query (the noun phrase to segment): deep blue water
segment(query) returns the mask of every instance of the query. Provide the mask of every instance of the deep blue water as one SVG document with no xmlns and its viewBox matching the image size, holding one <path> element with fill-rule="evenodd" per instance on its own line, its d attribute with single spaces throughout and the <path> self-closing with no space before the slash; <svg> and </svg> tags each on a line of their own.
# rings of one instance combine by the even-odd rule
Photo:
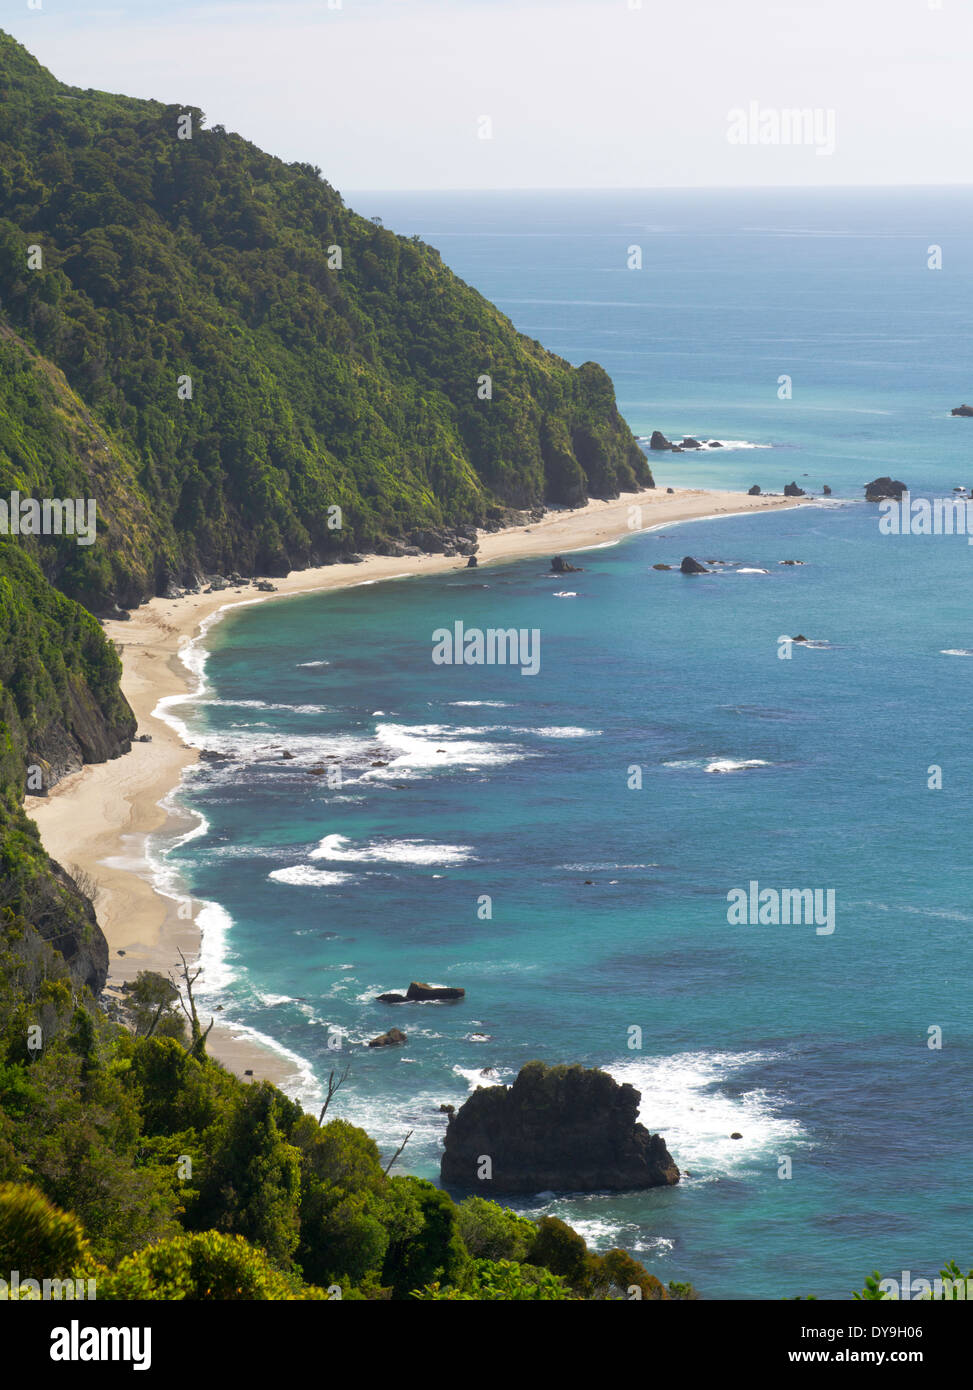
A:
<svg viewBox="0 0 973 1390">
<path fill-rule="evenodd" d="M 973 666 L 967 539 L 882 536 L 861 484 L 887 472 L 927 497 L 973 481 L 973 421 L 950 418 L 949 408 L 971 397 L 971 195 L 949 192 L 355 195 L 348 201 L 401 233 L 419 233 L 528 334 L 575 363 L 596 359 L 613 375 L 621 410 L 639 436 L 656 429 L 773 446 L 653 458 L 658 484 L 834 488 L 833 501 L 789 512 L 706 521 L 645 533 L 576 558 L 584 572 L 553 578 L 534 560 L 240 608 L 208 632 L 204 692 L 182 711 L 196 743 L 237 755 L 191 772 L 182 794 L 207 827 L 168 855 L 194 894 L 216 905 L 203 914 L 210 1003 L 304 1061 L 295 1091 L 310 1100 L 339 1057 L 352 1065 L 335 1111 L 366 1126 L 388 1156 L 411 1128 L 403 1170 L 437 1175 L 442 1102 L 461 1103 L 482 1072 L 509 1081 L 530 1057 L 602 1066 L 642 1090 L 642 1122 L 662 1134 L 687 1178 L 664 1192 L 527 1202 L 571 1221 L 599 1248 L 622 1243 L 662 1279 L 691 1279 L 706 1297 L 847 1296 L 872 1269 L 930 1274 L 949 1258 L 970 1262 L 971 882 L 969 843 L 973 759 L 966 694 Z M 541 670 L 433 665 L 432 632 L 454 624 L 540 630 Z M 727 892 L 749 884 L 835 891 L 835 929 L 727 923 Z M 417 978 L 466 986 L 463 1004 L 393 1010 L 373 998 Z M 696 580 L 650 568 L 688 554 L 738 563 Z M 370 1051 L 361 1044 L 395 1023 L 410 1034 L 406 1048 Z M 779 659 L 778 637 L 800 633 L 821 643 Z M 630 245 L 642 245 L 643 270 L 624 268 Z M 943 270 L 926 269 L 929 245 L 943 246 Z M 779 375 L 792 376 L 793 399 L 778 400 Z M 341 787 L 309 770 L 340 766 Z M 942 1049 L 927 1047 L 929 1028 L 942 1028 Z M 942 768 L 942 788 L 928 787 L 930 765 Z"/>
</svg>

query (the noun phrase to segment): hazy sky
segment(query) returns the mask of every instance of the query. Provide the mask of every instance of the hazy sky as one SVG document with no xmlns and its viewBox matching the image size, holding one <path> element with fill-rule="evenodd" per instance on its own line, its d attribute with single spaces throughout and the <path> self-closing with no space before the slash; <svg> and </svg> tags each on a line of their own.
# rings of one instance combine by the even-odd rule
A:
<svg viewBox="0 0 973 1390">
<path fill-rule="evenodd" d="M 63 0 L 3 0 L 0 23 L 59 77 L 71 84 L 201 106 L 210 118 L 286 159 L 314 162 L 338 189 L 604 187 L 846 184 L 933 184 L 970 182 L 972 22 L 971 0 L 813 0 L 777 4 L 761 0 L 308 0 L 206 4 L 185 0 L 131 0 L 116 7 Z M 781 113 L 799 108 L 809 113 L 797 126 Z"/>
</svg>

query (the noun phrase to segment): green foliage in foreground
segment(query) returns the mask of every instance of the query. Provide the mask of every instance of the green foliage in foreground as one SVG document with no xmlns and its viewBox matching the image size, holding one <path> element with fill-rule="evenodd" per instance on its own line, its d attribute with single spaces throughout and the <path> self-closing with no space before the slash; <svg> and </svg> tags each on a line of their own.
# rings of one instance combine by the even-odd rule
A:
<svg viewBox="0 0 973 1390">
<path fill-rule="evenodd" d="M 967 1301 L 973 1293 L 973 1268 L 964 1275 L 955 1260 L 943 1266 L 935 1279 L 923 1281 L 931 1285 L 928 1291 L 916 1295 L 915 1301 Z M 853 1292 L 852 1298 L 859 1301 L 895 1301 L 890 1292 L 882 1289 L 883 1276 L 876 1270 L 866 1277 L 863 1290 Z"/>
<path fill-rule="evenodd" d="M 92 1002 L 69 988 L 61 961 L 46 947 L 26 975 L 16 950 L 0 951 L 0 1272 L 18 1270 L 23 1279 L 95 1278 L 99 1298 L 200 1299 L 601 1299 L 676 1297 L 622 1250 L 596 1256 L 572 1228 L 552 1217 L 535 1222 L 475 1196 L 459 1204 L 429 1181 L 386 1173 L 376 1144 L 363 1131 L 340 1117 L 322 1124 L 269 1083 L 245 1084 L 205 1055 L 193 1055 L 189 1039 L 130 1031 L 108 1021 Z M 144 979 L 136 993 L 152 1007 L 169 1001 L 156 980 Z M 43 1045 L 38 1051 L 24 1047 L 27 1029 L 43 1020 Z"/>
</svg>

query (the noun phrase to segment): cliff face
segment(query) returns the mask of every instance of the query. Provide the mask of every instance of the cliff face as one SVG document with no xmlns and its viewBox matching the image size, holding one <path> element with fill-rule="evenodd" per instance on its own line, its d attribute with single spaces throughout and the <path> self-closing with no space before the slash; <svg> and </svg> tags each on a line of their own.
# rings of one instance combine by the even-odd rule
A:
<svg viewBox="0 0 973 1390">
<path fill-rule="evenodd" d="M 680 1174 L 660 1135 L 651 1135 L 637 1120 L 640 1093 L 629 1085 L 619 1085 L 606 1073 L 577 1065 L 553 1067 L 531 1061 L 521 1071 L 511 1087 L 479 1088 L 449 1120 L 441 1166 L 442 1183 L 482 1193 L 531 1193 L 541 1191 L 619 1191 L 675 1184 Z"/>
<path fill-rule="evenodd" d="M 118 686 L 120 663 L 96 621 L 84 608 L 51 588 L 33 555 L 11 538 L 0 541 L 0 905 L 27 933 L 17 938 L 29 957 L 33 932 L 63 956 L 75 988 L 87 985 L 97 992 L 105 983 L 109 952 L 91 904 L 64 870 L 49 859 L 22 807 L 24 791 L 42 792 L 84 763 L 103 761 L 128 750 L 136 722 Z"/>
</svg>

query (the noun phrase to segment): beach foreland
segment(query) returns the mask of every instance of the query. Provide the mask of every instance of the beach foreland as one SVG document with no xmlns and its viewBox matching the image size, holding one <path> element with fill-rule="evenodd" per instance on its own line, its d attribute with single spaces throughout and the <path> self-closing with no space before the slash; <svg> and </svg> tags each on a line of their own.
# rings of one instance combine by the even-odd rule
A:
<svg viewBox="0 0 973 1390">
<path fill-rule="evenodd" d="M 83 869 L 97 885 L 96 912 L 110 947 L 109 995 L 142 970 L 172 972 L 181 949 L 190 963 L 199 956 L 201 936 L 197 920 L 202 902 L 160 894 L 146 855 L 147 837 L 159 831 L 186 831 L 196 822 L 184 812 L 163 804 L 178 786 L 184 770 L 198 760 L 198 751 L 184 743 L 174 728 L 156 714 L 162 700 L 194 692 L 196 680 L 180 655 L 208 618 L 239 604 L 268 601 L 298 594 L 463 568 L 465 559 L 437 555 L 397 557 L 370 556 L 360 561 L 292 572 L 268 594 L 249 584 L 175 599 L 155 598 L 133 611 L 128 620 L 106 621 L 105 631 L 118 648 L 123 668 L 121 687 L 138 720 L 139 734 L 151 734 L 151 742 L 135 742 L 128 754 L 106 763 L 88 765 L 53 788 L 47 797 L 27 796 L 24 809 L 36 820 L 46 851 L 64 866 Z M 709 490 L 657 488 L 570 510 L 550 511 L 539 521 L 479 536 L 479 566 L 600 546 L 648 529 L 690 520 L 802 505 L 802 499 Z M 295 1064 L 228 1023 L 217 1022 L 208 1040 L 209 1051 L 230 1069 L 287 1087 L 299 1079 Z"/>
</svg>

